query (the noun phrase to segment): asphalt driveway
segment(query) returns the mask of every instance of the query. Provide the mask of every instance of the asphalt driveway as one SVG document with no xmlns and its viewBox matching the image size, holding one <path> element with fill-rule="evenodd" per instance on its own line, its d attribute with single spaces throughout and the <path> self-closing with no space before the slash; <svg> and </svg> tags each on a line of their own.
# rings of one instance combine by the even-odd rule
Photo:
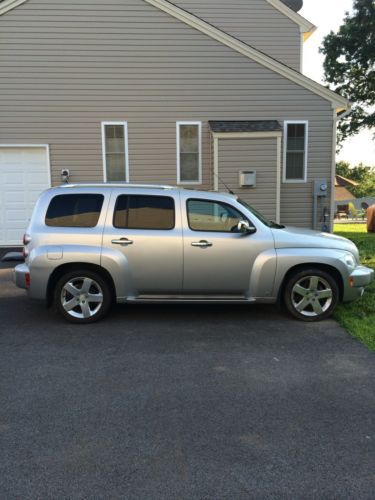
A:
<svg viewBox="0 0 375 500">
<path fill-rule="evenodd" d="M 373 499 L 375 489 L 375 357 L 331 320 L 315 325 L 301 324 L 281 314 L 273 307 L 185 306 L 117 306 L 107 321 L 87 327 L 77 327 L 65 323 L 41 305 L 33 303 L 8 280 L 10 272 L 0 268 L 0 498 L 5 499 L 233 499 L 262 498 L 321 499 Z"/>
</svg>

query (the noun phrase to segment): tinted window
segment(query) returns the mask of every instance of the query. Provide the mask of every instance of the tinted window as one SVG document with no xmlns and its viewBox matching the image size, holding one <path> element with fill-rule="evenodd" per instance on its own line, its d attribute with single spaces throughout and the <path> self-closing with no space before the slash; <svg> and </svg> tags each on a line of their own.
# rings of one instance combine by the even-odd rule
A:
<svg viewBox="0 0 375 500">
<path fill-rule="evenodd" d="M 195 199 L 197 200 L 189 200 L 187 203 L 189 225 L 192 230 L 197 231 L 232 232 L 236 232 L 238 223 L 242 220 L 246 219 L 243 215 L 231 206 L 224 203 Z"/>
<path fill-rule="evenodd" d="M 132 195 L 122 195 L 117 198 L 114 217 L 114 225 L 116 228 L 139 229 L 166 230 L 174 229 L 175 223 L 175 212 L 174 201 L 171 197 Z"/>
<path fill-rule="evenodd" d="M 93 227 L 97 225 L 103 202 L 104 196 L 96 194 L 67 194 L 56 196 L 52 199 L 48 208 L 45 221 L 47 226 L 60 227 Z"/>
</svg>

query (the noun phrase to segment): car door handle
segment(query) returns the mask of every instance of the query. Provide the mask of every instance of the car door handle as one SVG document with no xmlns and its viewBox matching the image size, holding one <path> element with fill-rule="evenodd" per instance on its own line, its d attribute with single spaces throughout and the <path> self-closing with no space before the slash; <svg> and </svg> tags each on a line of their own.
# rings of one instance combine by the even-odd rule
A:
<svg viewBox="0 0 375 500">
<path fill-rule="evenodd" d="M 133 241 L 128 239 L 129 238 L 122 238 L 120 239 L 116 239 L 112 240 L 112 244 L 120 245 L 125 246 L 132 245 L 134 243 Z"/>
<path fill-rule="evenodd" d="M 213 245 L 213 244 L 205 240 L 202 240 L 198 242 L 193 242 L 192 241 L 191 246 L 195 247 L 199 247 L 203 248 L 212 247 Z"/>
</svg>

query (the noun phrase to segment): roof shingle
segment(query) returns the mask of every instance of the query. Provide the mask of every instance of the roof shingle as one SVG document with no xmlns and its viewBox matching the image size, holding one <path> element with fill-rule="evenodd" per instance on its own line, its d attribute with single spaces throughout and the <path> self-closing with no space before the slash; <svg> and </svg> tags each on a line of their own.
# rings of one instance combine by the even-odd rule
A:
<svg viewBox="0 0 375 500">
<path fill-rule="evenodd" d="M 282 131 L 282 128 L 279 122 L 275 120 L 247 121 L 243 120 L 239 121 L 234 120 L 228 121 L 229 120 L 221 121 L 216 120 L 214 121 L 208 121 L 212 132 L 217 133 L 261 132 L 265 132 Z"/>
</svg>

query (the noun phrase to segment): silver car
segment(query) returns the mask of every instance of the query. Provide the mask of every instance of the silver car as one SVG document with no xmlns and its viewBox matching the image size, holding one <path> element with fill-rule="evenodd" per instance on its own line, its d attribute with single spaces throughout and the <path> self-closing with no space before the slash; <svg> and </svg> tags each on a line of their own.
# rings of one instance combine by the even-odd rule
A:
<svg viewBox="0 0 375 500">
<path fill-rule="evenodd" d="M 53 305 L 67 320 L 77 323 L 90 323 L 105 317 L 113 302 L 155 302 L 282 303 L 293 316 L 306 322 L 326 319 L 340 302 L 349 302 L 359 298 L 373 278 L 374 271 L 360 265 L 358 249 L 351 241 L 329 234 L 282 226 L 269 221 L 239 198 L 229 194 L 178 189 L 174 187 L 119 184 L 86 185 L 67 185 L 50 189 L 41 195 L 35 207 L 24 241 L 25 263 L 15 267 L 14 278 L 17 285 L 28 290 L 29 297 L 46 301 L 48 306 Z"/>
</svg>

